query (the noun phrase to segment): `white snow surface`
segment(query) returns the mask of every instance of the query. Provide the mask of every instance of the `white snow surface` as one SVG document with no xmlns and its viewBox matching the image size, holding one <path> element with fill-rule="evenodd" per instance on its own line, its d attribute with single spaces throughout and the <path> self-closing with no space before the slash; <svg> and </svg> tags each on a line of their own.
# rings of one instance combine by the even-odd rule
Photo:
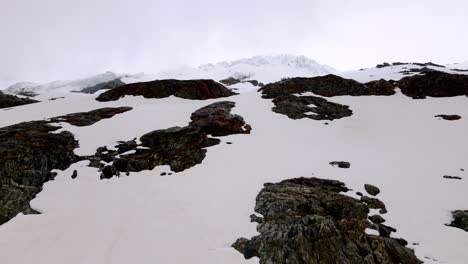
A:
<svg viewBox="0 0 468 264">
<path fill-rule="evenodd" d="M 69 93 L 62 99 L 46 101 L 54 92 L 38 96 L 43 102 L 0 111 L 0 127 L 24 121 L 45 119 L 55 116 L 106 107 L 131 106 L 133 110 L 101 121 L 89 127 L 77 127 L 63 123 L 63 129 L 71 131 L 81 144 L 75 151 L 79 156 L 93 154 L 98 146 L 113 147 L 118 140 L 130 140 L 153 130 L 186 125 L 192 112 L 215 101 L 231 100 L 237 103 L 232 112 L 242 115 L 253 128 L 251 135 L 233 135 L 221 138 L 222 144 L 209 148 L 203 163 L 180 173 L 162 177 L 159 173 L 171 171 L 168 166 L 101 181 L 97 169 L 87 167 L 86 161 L 74 164 L 65 171 L 58 171 L 56 179 L 45 184 L 43 191 L 31 202 L 32 207 L 40 211 L 40 215 L 19 215 L 0 227 L 0 255 L 3 263 L 16 264 L 33 263 L 37 264 L 154 263 L 196 263 L 211 264 L 258 263 L 258 259 L 247 260 L 230 246 L 239 237 L 250 237 L 256 235 L 256 224 L 250 222 L 249 214 L 254 213 L 255 198 L 265 183 L 303 176 L 340 180 L 353 190 L 348 196 L 358 191 L 363 192 L 366 183 L 378 186 L 382 192 L 378 196 L 386 205 L 389 212 L 382 216 L 399 231 L 392 236 L 405 238 L 421 260 L 427 263 L 443 263 L 464 264 L 468 258 L 468 234 L 462 230 L 445 226 L 450 220 L 452 210 L 467 209 L 468 193 L 468 142 L 464 139 L 468 133 L 468 98 L 464 96 L 449 98 L 430 98 L 423 100 L 414 100 L 403 95 L 358 97 L 344 96 L 327 98 L 331 101 L 349 105 L 355 114 L 349 117 L 333 121 L 327 126 L 320 121 L 305 119 L 293 120 L 271 111 L 272 101 L 263 99 L 254 89 L 243 89 L 240 95 L 208 101 L 186 100 L 174 97 L 155 99 L 127 96 L 118 101 L 102 103 L 94 100 L 97 95 Z M 388 68 L 342 73 L 362 81 L 376 78 L 401 78 Z M 459 114 L 464 118 L 452 122 L 433 118 L 438 114 Z M 351 169 L 342 169 L 330 166 L 329 161 L 342 160 L 351 162 Z M 454 175 L 464 177 L 462 181 L 444 180 L 442 175 Z M 78 170 L 78 178 L 71 180 L 72 170 Z"/>
</svg>

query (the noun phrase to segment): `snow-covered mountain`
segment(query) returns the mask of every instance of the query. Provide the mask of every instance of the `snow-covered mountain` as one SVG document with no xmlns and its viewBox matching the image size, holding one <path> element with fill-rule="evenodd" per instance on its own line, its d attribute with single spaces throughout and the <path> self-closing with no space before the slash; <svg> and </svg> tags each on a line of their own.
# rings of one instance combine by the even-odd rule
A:
<svg viewBox="0 0 468 264">
<path fill-rule="evenodd" d="M 260 263 L 259 258 L 289 256 L 322 254 L 347 258 L 345 252 L 371 263 L 379 263 L 376 256 L 385 258 L 394 249 L 409 260 L 413 249 L 417 258 L 427 263 L 466 264 L 468 233 L 453 221 L 454 212 L 468 210 L 468 142 L 464 139 L 468 133 L 468 76 L 466 64 L 442 65 L 405 63 L 383 64 L 378 67 L 313 78 L 280 79 L 297 76 L 308 77 L 326 75 L 333 70 L 304 57 L 277 56 L 253 58 L 158 73 L 134 75 L 107 73 L 80 80 L 45 84 L 18 84 L 8 89 L 9 93 L 34 92 L 40 102 L 0 109 L 0 224 L 0 258 L 3 263 L 68 264 L 107 263 L 192 263 L 215 264 Z M 227 87 L 239 91 L 238 95 L 213 81 L 161 81 L 151 87 L 144 84 L 126 85 L 93 94 L 71 92 L 116 79 L 129 83 L 158 79 L 212 79 L 219 81 L 230 77 L 269 83 L 261 92 L 250 83 L 238 82 Z M 336 180 L 322 183 L 313 178 Z M 305 255 L 303 247 L 312 252 Z M 368 82 L 382 79 L 393 81 Z"/>
</svg>

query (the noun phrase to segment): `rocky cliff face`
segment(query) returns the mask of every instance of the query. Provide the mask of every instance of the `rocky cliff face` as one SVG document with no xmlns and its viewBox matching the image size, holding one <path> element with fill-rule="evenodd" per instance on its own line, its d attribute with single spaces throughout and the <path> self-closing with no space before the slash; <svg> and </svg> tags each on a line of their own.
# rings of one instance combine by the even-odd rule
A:
<svg viewBox="0 0 468 264">
<path fill-rule="evenodd" d="M 403 78 L 398 82 L 398 86 L 401 90 L 403 94 L 413 98 L 438 97 L 448 97 L 464 95 L 468 95 L 468 75 L 458 74 L 453 74 L 437 71 L 429 71 L 422 75 L 416 75 Z"/>
<path fill-rule="evenodd" d="M 300 264 L 371 263 L 400 263 L 411 264 L 421 263 L 410 249 L 405 247 L 406 241 L 389 237 L 393 229 L 382 224 L 383 218 L 373 216 L 374 224 L 368 221 L 369 208 L 366 202 L 341 194 L 348 191 L 344 184 L 338 181 L 310 178 L 297 178 L 273 184 L 267 183 L 256 198 L 255 211 L 264 217 L 252 216 L 252 220 L 259 223 L 256 230 L 261 234 L 250 239 L 240 238 L 232 245 L 247 258 L 258 257 L 261 264 L 280 263 Z M 365 229 L 388 230 L 378 235 L 369 235 Z"/>
<path fill-rule="evenodd" d="M 0 109 L 3 108 L 7 108 L 12 107 L 29 104 L 39 102 L 39 101 L 28 98 L 23 98 L 12 95 L 10 95 L 4 94 L 1 90 L 0 92 Z"/>
</svg>

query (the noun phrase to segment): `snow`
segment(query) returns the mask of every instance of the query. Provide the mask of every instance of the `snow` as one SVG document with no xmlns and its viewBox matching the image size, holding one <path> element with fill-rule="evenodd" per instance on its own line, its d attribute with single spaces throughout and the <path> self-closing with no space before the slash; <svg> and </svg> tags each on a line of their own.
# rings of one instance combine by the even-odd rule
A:
<svg viewBox="0 0 468 264">
<path fill-rule="evenodd" d="M 405 238 L 416 251 L 418 257 L 428 263 L 443 263 L 464 264 L 468 258 L 468 237 L 464 231 L 443 225 L 451 220 L 450 210 L 466 209 L 468 177 L 460 168 L 468 169 L 468 142 L 464 139 L 468 133 L 468 98 L 463 96 L 451 98 L 430 98 L 423 100 L 414 100 L 403 95 L 359 97 L 344 96 L 329 98 L 333 102 L 349 105 L 354 114 L 350 117 L 332 121 L 328 127 L 321 122 L 308 119 L 293 120 L 271 111 L 272 101 L 263 99 L 254 89 L 245 89 L 240 95 L 216 100 L 194 101 L 174 97 L 155 99 L 129 96 L 114 102 L 101 103 L 94 100 L 97 95 L 68 94 L 65 99 L 22 106 L 0 112 L 0 127 L 28 120 L 38 120 L 60 115 L 106 107 L 130 106 L 134 109 L 87 127 L 77 127 L 64 123 L 64 129 L 72 132 L 80 142 L 80 147 L 74 151 L 80 155 L 90 155 L 100 146 L 113 147 L 117 141 L 133 139 L 153 130 L 188 124 L 192 111 L 216 101 L 232 100 L 237 104 L 233 112 L 241 115 L 253 128 L 251 135 L 233 135 L 220 138 L 223 143 L 209 148 L 203 163 L 180 173 L 161 177 L 159 173 L 171 170 L 166 166 L 107 180 L 99 180 L 100 173 L 85 161 L 77 163 L 64 171 L 59 171 L 55 180 L 45 184 L 44 189 L 31 203 L 32 207 L 44 213 L 40 215 L 19 215 L 0 227 L 0 254 L 4 263 L 14 264 L 33 263 L 62 264 L 65 258 L 69 264 L 101 263 L 226 263 L 258 263 L 258 259 L 247 260 L 230 246 L 238 238 L 256 235 L 256 224 L 250 222 L 249 214 L 254 213 L 255 198 L 265 182 L 275 182 L 294 177 L 317 177 L 341 180 L 355 192 L 365 193 L 363 184 L 369 183 L 379 187 L 382 192 L 378 196 L 386 205 L 389 212 L 383 215 L 389 225 L 399 230 L 393 236 Z M 371 72 L 375 78 L 394 77 L 391 69 L 382 68 L 343 74 L 366 80 Z M 435 114 L 454 113 L 464 116 L 461 120 L 452 122 L 436 119 Z M 351 169 L 340 169 L 330 166 L 329 162 L 335 160 L 350 161 Z M 461 181 L 446 180 L 441 176 L 454 174 L 463 177 Z M 78 170 L 78 178 L 71 180 L 72 170 Z"/>
</svg>

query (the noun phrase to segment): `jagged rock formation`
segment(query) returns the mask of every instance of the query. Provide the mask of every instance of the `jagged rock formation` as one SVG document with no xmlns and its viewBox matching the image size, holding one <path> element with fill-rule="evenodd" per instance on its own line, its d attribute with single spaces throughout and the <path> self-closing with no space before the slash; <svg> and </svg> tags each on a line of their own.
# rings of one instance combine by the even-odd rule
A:
<svg viewBox="0 0 468 264">
<path fill-rule="evenodd" d="M 129 111 L 133 109 L 132 107 L 118 107 L 116 108 L 103 108 L 87 112 L 75 113 L 58 117 L 51 118 L 50 121 L 54 123 L 59 122 L 65 122 L 75 126 L 88 126 L 93 124 L 103 119 L 107 119 L 112 117 L 117 114 L 123 113 Z"/>
<path fill-rule="evenodd" d="M 401 90 L 403 94 L 416 99 L 422 99 L 428 97 L 448 97 L 464 95 L 468 95 L 468 75 L 458 74 L 452 74 L 436 71 L 430 71 L 422 75 L 416 75 L 402 78 L 398 83 L 398 86 Z"/>
<path fill-rule="evenodd" d="M 119 87 L 126 84 L 123 82 L 122 82 L 120 78 L 119 78 L 106 82 L 100 83 L 96 85 L 84 88 L 79 91 L 75 91 L 78 92 L 90 94 L 93 94 L 101 90 L 112 89 Z"/>
<path fill-rule="evenodd" d="M 0 224 L 3 224 L 21 212 L 26 213 L 36 213 L 30 208 L 29 203 L 41 190 L 44 183 L 53 179 L 55 175 L 51 171 L 54 169 L 65 169 L 79 159 L 73 152 L 74 148 L 78 147 L 78 143 L 70 132 L 64 131 L 57 133 L 48 133 L 57 130 L 61 127 L 52 126 L 45 121 L 32 121 L 11 126 L 0 128 Z"/>
<path fill-rule="evenodd" d="M 135 140 L 124 142 L 120 142 L 116 147 L 117 150 L 110 150 L 105 147 L 99 148 L 93 157 L 88 157 L 91 161 L 90 166 L 101 168 L 102 172 L 101 178 L 110 178 L 123 172 L 132 172 L 146 170 L 150 170 L 160 165 L 169 165 L 174 172 L 179 172 L 201 163 L 205 157 L 207 152 L 206 148 L 220 143 L 220 139 L 207 137 L 208 135 L 215 136 L 223 136 L 242 133 L 245 134 L 250 133 L 251 127 L 247 125 L 241 116 L 229 114 L 231 110 L 235 105 L 235 103 L 226 101 L 211 104 L 192 113 L 190 125 L 183 127 L 174 127 L 150 132 L 140 137 L 141 144 L 139 146 Z M 112 165 L 103 166 L 101 162 L 112 163 Z"/>
<path fill-rule="evenodd" d="M 452 221 L 448 226 L 456 227 L 465 231 L 468 232 L 468 210 L 458 210 L 452 212 L 452 217 L 453 217 Z"/>
<path fill-rule="evenodd" d="M 258 257 L 261 264 L 278 263 L 300 264 L 371 263 L 402 263 L 406 264 L 421 263 L 410 249 L 405 247 L 407 241 L 388 237 L 394 229 L 379 223 L 371 223 L 367 220 L 369 209 L 363 202 L 339 193 L 348 191 L 344 184 L 338 181 L 309 178 L 300 178 L 283 181 L 279 183 L 266 183 L 256 199 L 255 211 L 264 217 L 255 221 L 259 223 L 256 230 L 261 234 L 250 239 L 240 238 L 232 245 L 247 258 Z M 380 235 L 369 235 L 364 231 L 368 228 L 379 229 Z"/>
<path fill-rule="evenodd" d="M 385 62 L 381 64 L 379 64 L 375 67 L 378 68 L 383 68 L 392 66 L 409 65 L 414 65 L 424 67 L 430 66 L 435 67 L 445 68 L 445 66 L 437 64 L 430 62 L 424 63 L 420 63 L 396 62 L 391 63 Z"/>
<path fill-rule="evenodd" d="M 391 95 L 395 94 L 395 87 L 394 82 L 383 80 L 383 79 L 366 83 L 361 83 L 351 79 L 347 79 L 331 74 L 328 75 L 309 78 L 292 78 L 283 80 L 279 82 L 268 84 L 259 90 L 262 92 L 262 97 L 272 99 L 282 95 L 299 94 L 297 93 L 311 92 L 317 95 L 329 97 L 344 95 L 358 96 L 373 95 Z"/>
<path fill-rule="evenodd" d="M 0 92 L 0 109 L 5 108 L 13 107 L 23 105 L 39 102 L 39 101 L 28 98 L 22 98 L 17 96 L 4 94 L 1 90 Z"/>
<path fill-rule="evenodd" d="M 231 96 L 236 94 L 222 85 L 212 80 L 171 80 L 159 80 L 148 82 L 134 83 L 121 86 L 105 92 L 99 95 L 96 100 L 101 102 L 110 101 L 114 101 L 126 95 L 142 96 L 146 98 L 164 98 L 172 95 L 178 97 L 186 99 L 202 100 L 225 97 Z"/>
<path fill-rule="evenodd" d="M 437 117 L 444 119 L 444 120 L 453 121 L 461 119 L 461 116 L 457 115 L 449 115 L 442 114 L 434 116 Z"/>
</svg>

